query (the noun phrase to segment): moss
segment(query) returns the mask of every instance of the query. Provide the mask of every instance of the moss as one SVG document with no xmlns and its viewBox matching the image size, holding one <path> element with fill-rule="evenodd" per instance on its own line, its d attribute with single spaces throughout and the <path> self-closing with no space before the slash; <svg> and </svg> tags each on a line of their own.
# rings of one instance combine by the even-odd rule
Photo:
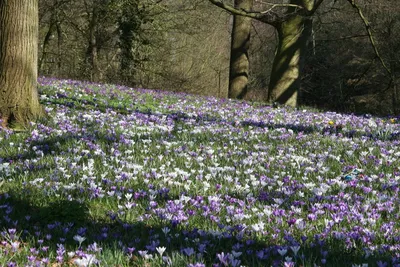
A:
<svg viewBox="0 0 400 267">
<path fill-rule="evenodd" d="M 298 92 L 300 88 L 300 79 L 302 64 L 302 56 L 303 50 L 306 46 L 309 31 L 306 28 L 306 19 L 301 16 L 294 16 L 279 25 L 278 30 L 279 42 L 277 52 L 275 56 L 269 87 L 268 101 L 293 106 L 297 106 L 297 102 Z"/>
<path fill-rule="evenodd" d="M 35 121 L 39 119 L 47 117 L 47 115 L 43 107 L 38 104 L 30 107 L 24 108 L 12 108 L 4 109 L 4 108 L 0 110 L 2 122 L 2 128 L 9 128 L 15 131 L 25 131 L 29 125 L 30 121 Z"/>
</svg>

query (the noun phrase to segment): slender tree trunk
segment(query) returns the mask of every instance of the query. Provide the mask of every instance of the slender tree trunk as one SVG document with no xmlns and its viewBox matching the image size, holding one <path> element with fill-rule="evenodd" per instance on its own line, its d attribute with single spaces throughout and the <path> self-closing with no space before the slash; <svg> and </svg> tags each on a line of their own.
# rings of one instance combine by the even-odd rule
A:
<svg viewBox="0 0 400 267">
<path fill-rule="evenodd" d="M 291 106 L 297 106 L 298 102 L 298 97 L 301 81 L 301 75 L 304 56 L 306 51 L 307 43 L 311 34 L 311 30 L 310 23 L 307 23 L 308 18 L 301 16 L 294 16 L 289 19 L 279 24 L 277 28 L 278 36 L 279 40 L 276 54 L 274 59 L 269 86 L 268 99 L 271 102 L 277 102 L 281 104 L 285 104 Z"/>
<path fill-rule="evenodd" d="M 400 110 L 398 106 L 399 97 L 397 96 L 399 95 L 398 90 L 398 86 L 396 82 L 395 82 L 393 86 L 393 90 L 392 101 L 394 114 L 397 115 L 400 113 L 399 110 Z"/>
<path fill-rule="evenodd" d="M 397 74 L 395 73 L 392 77 L 392 107 L 394 115 L 398 115 L 400 114 L 399 99 L 399 90 L 398 86 L 400 81 Z M 392 67 L 392 72 L 394 68 L 395 70 L 395 67 Z M 393 62 L 391 65 L 395 65 Z"/>
<path fill-rule="evenodd" d="M 96 32 L 98 11 L 96 6 L 94 6 L 93 9 L 91 20 L 89 24 L 89 34 L 88 47 L 86 53 L 86 57 L 85 59 L 87 71 L 89 72 L 91 82 L 92 81 L 98 81 L 99 74 L 98 61 L 98 52 L 97 45 Z"/>
<path fill-rule="evenodd" d="M 47 53 L 47 48 L 50 41 L 50 39 L 53 33 L 55 24 L 52 22 L 50 25 L 43 42 L 42 53 L 40 58 L 39 61 L 38 73 L 40 74 L 42 70 L 44 60 L 46 59 Z"/>
<path fill-rule="evenodd" d="M 61 75 L 62 57 L 62 49 L 61 49 L 63 38 L 62 40 L 62 35 L 61 22 L 57 21 L 56 23 L 57 37 L 57 75 L 59 76 Z"/>
<path fill-rule="evenodd" d="M 37 88 L 37 74 L 38 52 L 38 0 L 2 0 L 0 3 L 0 114 L 2 121 L 2 126 L 7 127 L 10 123 L 12 127 L 27 125 L 29 121 L 34 120 L 45 114 L 39 103 Z"/>
<path fill-rule="evenodd" d="M 231 39 L 231 50 L 230 65 L 229 84 L 228 97 L 233 98 L 242 99 L 246 95 L 248 87 L 249 71 L 249 60 L 248 51 L 250 44 L 251 18 L 237 15 L 234 15 Z M 250 10 L 253 5 L 253 0 L 235 0 L 235 8 L 239 9 Z"/>
<path fill-rule="evenodd" d="M 397 70 L 399 66 L 398 61 L 392 60 L 391 60 L 389 64 L 390 64 L 390 69 L 392 91 L 392 108 L 394 115 L 400 115 L 399 98 L 399 90 L 398 86 L 400 82 L 400 78 L 399 75 L 396 70 Z M 395 22 L 393 19 L 387 28 L 387 40 L 393 45 L 392 41 L 394 37 L 392 36 L 393 34 L 392 27 Z M 396 55 L 395 55 L 392 50 L 389 54 L 392 58 L 396 58 Z"/>
</svg>

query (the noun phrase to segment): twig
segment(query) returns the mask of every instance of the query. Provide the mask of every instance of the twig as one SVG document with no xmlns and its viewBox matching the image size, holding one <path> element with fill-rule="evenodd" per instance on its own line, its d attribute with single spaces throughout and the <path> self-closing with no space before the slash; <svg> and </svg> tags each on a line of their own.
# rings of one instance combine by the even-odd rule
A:
<svg viewBox="0 0 400 267">
<path fill-rule="evenodd" d="M 276 25 L 280 20 L 279 16 L 274 12 L 272 11 L 266 12 L 268 13 L 255 12 L 242 9 L 238 9 L 234 7 L 231 5 L 226 4 L 221 0 L 209 0 L 211 3 L 225 10 L 234 15 L 238 15 L 247 17 L 255 19 L 271 25 Z"/>
<path fill-rule="evenodd" d="M 362 20 L 364 24 L 368 34 L 370 42 L 374 50 L 375 54 L 379 60 L 381 64 L 390 76 L 392 81 L 392 79 L 393 79 L 391 70 L 388 67 L 381 56 L 377 47 L 372 33 L 370 24 L 364 15 L 360 7 L 356 4 L 354 0 L 348 0 L 348 1 L 352 6 L 353 8 L 357 9 L 358 14 Z"/>
<path fill-rule="evenodd" d="M 268 10 L 260 12 L 262 14 L 264 14 L 272 11 L 274 8 L 279 7 L 292 7 L 300 9 L 303 9 L 303 7 L 295 4 L 270 4 L 272 5 Z"/>
</svg>

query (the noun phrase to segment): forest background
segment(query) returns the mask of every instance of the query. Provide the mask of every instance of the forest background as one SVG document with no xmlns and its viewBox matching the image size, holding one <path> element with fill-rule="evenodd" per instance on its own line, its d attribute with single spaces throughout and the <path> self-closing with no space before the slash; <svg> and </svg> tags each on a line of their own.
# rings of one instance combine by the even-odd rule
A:
<svg viewBox="0 0 400 267">
<path fill-rule="evenodd" d="M 185 92 L 218 97 L 228 97 L 229 69 L 233 15 L 205 0 L 39 0 L 39 75 L 71 79 L 88 80 L 95 82 L 120 84 L 134 87 Z M 348 0 L 325 0 L 313 15 L 310 38 L 307 42 L 307 48 L 301 80 L 299 104 L 343 112 L 368 113 L 383 115 L 398 113 L 400 72 L 400 6 L 393 0 L 361 0 L 356 3 L 369 23 L 364 22 Z M 244 96 L 245 100 L 262 101 L 267 99 L 271 70 L 278 43 L 277 30 L 272 26 L 256 20 L 251 20 L 250 46 L 248 52 L 249 63 L 248 90 Z M 253 3 L 253 10 L 263 11 L 279 7 L 282 1 L 255 1 Z M 375 47 L 371 45 L 371 33 L 375 41 Z M 227 4 L 234 5 L 234 1 L 223 1 Z M 387 68 L 383 67 L 382 60 Z"/>
</svg>

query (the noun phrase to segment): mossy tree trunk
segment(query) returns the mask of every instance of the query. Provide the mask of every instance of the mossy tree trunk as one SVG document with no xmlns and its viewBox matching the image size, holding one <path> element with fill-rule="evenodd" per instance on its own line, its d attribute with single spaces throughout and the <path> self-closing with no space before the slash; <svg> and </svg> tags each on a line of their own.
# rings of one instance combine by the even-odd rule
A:
<svg viewBox="0 0 400 267">
<path fill-rule="evenodd" d="M 312 23 L 311 19 L 303 16 L 297 15 L 277 25 L 278 39 L 279 40 L 276 53 L 271 71 L 268 98 L 269 102 L 277 102 L 281 104 L 285 104 L 291 106 L 297 106 L 298 102 L 298 98 L 301 82 L 301 74 L 303 67 L 304 58 L 307 47 L 307 43 L 311 35 L 311 27 Z"/>
<path fill-rule="evenodd" d="M 51 21 L 47 32 L 44 39 L 42 46 L 42 53 L 40 58 L 39 59 L 38 73 L 42 73 L 42 70 L 43 64 L 47 57 L 48 52 L 47 49 L 54 31 L 56 26 L 55 22 Z"/>
<path fill-rule="evenodd" d="M 269 101 L 292 106 L 297 106 L 299 90 L 300 90 L 302 66 L 307 44 L 312 32 L 312 16 L 324 0 L 291 0 L 286 4 L 273 4 L 269 10 L 261 12 L 255 12 L 247 10 L 243 8 L 238 8 L 230 5 L 221 0 L 208 0 L 213 4 L 235 15 L 239 15 L 258 20 L 276 28 L 279 40 L 271 74 L 268 95 Z M 280 7 L 287 10 L 282 14 L 274 11 Z"/>
<path fill-rule="evenodd" d="M 98 8 L 95 4 L 90 15 L 90 13 L 87 15 L 91 16 L 89 24 L 89 29 L 88 44 L 85 57 L 85 74 L 89 76 L 90 81 L 97 82 L 100 80 L 100 71 L 98 65 L 98 49 L 97 42 L 96 29 L 98 26 Z"/>
<path fill-rule="evenodd" d="M 124 4 L 122 8 L 122 13 L 119 19 L 118 24 L 120 34 L 119 36 L 120 60 L 120 75 L 122 79 L 124 84 L 130 84 L 132 81 L 132 77 L 135 71 L 133 50 L 134 40 L 141 23 L 139 18 L 135 15 L 139 13 L 138 3 L 135 1 Z"/>
<path fill-rule="evenodd" d="M 26 126 L 30 122 L 44 115 L 44 111 L 40 105 L 37 90 L 37 74 L 38 52 L 38 0 L 2 0 L 0 3 L 0 114 L 2 122 L 2 127 L 6 128 L 10 125 Z"/>
<path fill-rule="evenodd" d="M 251 18 L 238 15 L 234 15 L 231 37 L 231 50 L 230 65 L 229 84 L 228 97 L 231 98 L 242 99 L 246 95 L 248 86 L 249 74 L 249 58 L 248 51 L 250 44 Z M 235 8 L 246 10 L 250 10 L 253 5 L 253 0 L 235 0 Z"/>
<path fill-rule="evenodd" d="M 62 49 L 63 35 L 60 21 L 58 21 L 56 22 L 57 38 L 57 74 L 59 77 L 61 73 L 62 61 Z"/>
</svg>

